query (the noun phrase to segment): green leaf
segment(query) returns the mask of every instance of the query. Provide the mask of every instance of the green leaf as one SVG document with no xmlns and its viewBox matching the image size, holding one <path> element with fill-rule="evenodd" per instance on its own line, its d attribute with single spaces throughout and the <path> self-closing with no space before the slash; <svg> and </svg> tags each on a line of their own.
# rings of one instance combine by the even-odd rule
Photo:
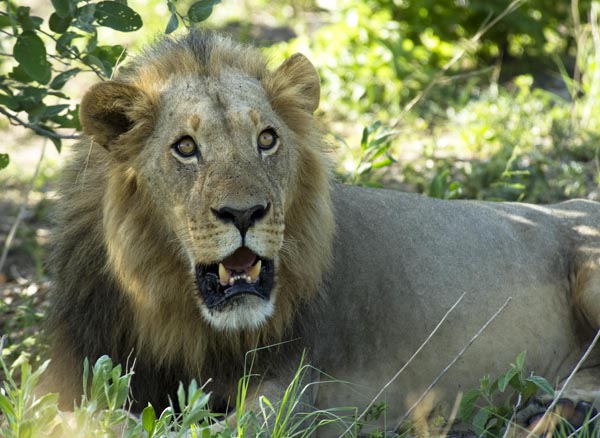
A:
<svg viewBox="0 0 600 438">
<path fill-rule="evenodd" d="M 9 399 L 0 392 L 0 409 L 4 414 L 6 418 L 10 419 L 15 417 L 15 413 L 12 405 Z M 0 154 L 0 170 L 8 165 L 8 154 Z"/>
<path fill-rule="evenodd" d="M 83 58 L 84 63 L 88 64 L 89 65 L 94 65 L 98 67 L 102 70 L 102 72 L 106 77 L 110 77 L 112 72 L 112 67 L 97 57 L 93 55 L 89 55 Z"/>
<path fill-rule="evenodd" d="M 60 115 L 49 118 L 50 121 L 58 125 L 62 128 L 70 128 L 80 130 L 81 128 L 78 112 L 78 107 L 70 110 L 64 115 Z"/>
<path fill-rule="evenodd" d="M 368 143 L 369 131 L 368 127 L 365 126 L 363 129 L 361 138 L 360 142 L 361 148 L 361 150 L 365 151 Z"/>
<path fill-rule="evenodd" d="M 11 16 L 7 15 L 0 15 L 0 28 L 8 27 L 14 25 L 14 23 Z"/>
<path fill-rule="evenodd" d="M 165 30 L 165 34 L 169 34 L 176 30 L 178 28 L 179 22 L 178 18 L 176 14 L 172 14 Z"/>
<path fill-rule="evenodd" d="M 119 59 L 123 59 L 126 52 L 124 47 L 120 45 L 108 46 L 107 44 L 102 46 L 96 46 L 94 50 L 89 53 L 101 59 L 104 64 L 110 66 L 111 68 L 114 67 Z"/>
<path fill-rule="evenodd" d="M 51 0 L 53 6 L 55 10 L 57 15 L 62 18 L 71 17 L 70 0 Z"/>
<path fill-rule="evenodd" d="M 220 3 L 220 0 L 200 0 L 191 5 L 188 10 L 187 15 L 191 22 L 196 23 L 201 22 L 207 19 L 211 14 L 213 10 L 213 6 L 218 3 Z"/>
<path fill-rule="evenodd" d="M 459 417 L 463 422 L 467 422 L 471 416 L 475 407 L 476 403 L 481 396 L 481 392 L 475 388 L 471 390 L 467 391 L 463 394 L 460 405 Z"/>
<path fill-rule="evenodd" d="M 11 96 L 0 94 L 0 105 L 10 109 L 11 110 L 15 111 L 19 111 L 20 110 L 20 106 L 18 100 Z"/>
<path fill-rule="evenodd" d="M 500 392 L 504 392 L 510 381 L 518 374 L 518 370 L 514 368 L 513 368 L 508 371 L 500 376 L 498 379 L 498 388 Z"/>
<path fill-rule="evenodd" d="M 50 64 L 46 58 L 46 50 L 43 42 L 33 31 L 24 31 L 18 38 L 13 49 L 13 54 L 20 66 L 24 69 L 26 73 L 41 84 L 46 84 L 50 79 L 51 74 L 50 69 Z"/>
<path fill-rule="evenodd" d="M 516 358 L 516 368 L 520 371 L 522 371 L 524 367 L 524 364 L 526 356 L 526 351 L 522 351 Z"/>
<path fill-rule="evenodd" d="M 533 383 L 536 387 L 550 395 L 554 395 L 554 389 L 546 379 L 540 376 L 531 376 L 526 379 L 526 382 L 531 383 Z"/>
<path fill-rule="evenodd" d="M 46 109 L 47 108 L 45 104 L 41 103 L 31 106 L 26 110 L 28 115 L 28 121 L 31 123 L 37 124 L 41 120 Z"/>
<path fill-rule="evenodd" d="M 133 10 L 126 5 L 115 1 L 104 1 L 96 4 L 94 15 L 99 25 L 107 27 L 124 32 L 129 32 L 137 30 L 142 27 L 143 23 L 141 18 L 138 13 Z"/>
<path fill-rule="evenodd" d="M 76 19 L 75 26 L 85 31 L 85 32 L 94 33 L 96 32 L 93 22 L 95 17 L 96 4 L 92 3 L 88 3 L 80 7 L 75 10 L 75 15 Z"/>
<path fill-rule="evenodd" d="M 82 36 L 74 32 L 66 32 L 60 36 L 56 42 L 56 48 L 57 52 L 63 56 L 68 56 L 70 50 L 76 50 L 76 47 L 72 46 L 72 41 L 77 38 L 82 38 Z"/>
<path fill-rule="evenodd" d="M 46 94 L 46 90 L 44 88 L 28 87 L 24 87 L 21 91 L 21 93 L 16 97 L 19 102 L 20 109 L 24 110 L 28 112 L 32 110 L 39 105 L 42 101 Z"/>
<path fill-rule="evenodd" d="M 184 387 L 182 383 L 180 382 L 177 392 L 177 397 L 179 405 L 179 408 L 182 412 L 185 408 L 186 406 L 186 396 Z"/>
<path fill-rule="evenodd" d="M 480 379 L 480 390 L 482 393 L 486 393 L 489 389 L 490 383 L 490 377 L 488 374 Z"/>
<path fill-rule="evenodd" d="M 395 162 L 392 158 L 388 157 L 385 158 L 376 162 L 372 164 L 373 169 L 378 169 L 389 166 Z"/>
<path fill-rule="evenodd" d="M 61 152 L 62 144 L 61 140 L 62 139 L 51 136 L 46 136 L 54 145 L 56 149 L 59 153 Z M 47 126 L 42 126 L 43 128 L 52 133 L 55 133 L 55 131 Z"/>
<path fill-rule="evenodd" d="M 74 68 L 63 72 L 58 75 L 51 81 L 50 86 L 51 89 L 58 90 L 64 87 L 64 86 L 68 80 L 79 73 L 82 70 L 78 68 Z"/>
<path fill-rule="evenodd" d="M 30 11 L 29 7 L 20 6 L 16 10 L 16 15 L 17 21 L 21 26 L 24 31 L 32 31 L 36 29 L 40 26 L 43 21 L 41 18 L 33 16 L 33 17 L 29 15 Z"/>
<path fill-rule="evenodd" d="M 473 430 L 477 436 L 482 436 L 486 430 L 486 426 L 491 416 L 491 412 L 484 408 L 481 408 L 476 414 L 472 422 L 473 426 Z"/>
<path fill-rule="evenodd" d="M 148 405 L 142 412 L 142 424 L 146 432 L 148 432 L 149 436 L 152 436 L 152 432 L 154 431 L 156 417 L 155 415 L 155 411 L 152 405 L 148 404 Z"/>
<path fill-rule="evenodd" d="M 45 108 L 43 115 L 42 113 L 42 118 L 46 119 L 52 117 L 53 117 L 59 114 L 70 106 L 67 104 L 61 104 L 59 105 L 51 105 Z"/>
<path fill-rule="evenodd" d="M 9 156 L 8 154 L 0 153 L 0 169 L 6 168 L 8 165 L 10 161 Z"/>
<path fill-rule="evenodd" d="M 26 83 L 33 82 L 34 80 L 21 66 L 18 65 L 14 67 L 13 68 L 9 75 L 10 78 L 22 83 Z"/>
<path fill-rule="evenodd" d="M 57 13 L 53 13 L 50 17 L 49 22 L 49 26 L 52 31 L 58 33 L 64 33 L 69 27 L 73 18 L 69 15 L 65 17 L 60 17 Z"/>
</svg>

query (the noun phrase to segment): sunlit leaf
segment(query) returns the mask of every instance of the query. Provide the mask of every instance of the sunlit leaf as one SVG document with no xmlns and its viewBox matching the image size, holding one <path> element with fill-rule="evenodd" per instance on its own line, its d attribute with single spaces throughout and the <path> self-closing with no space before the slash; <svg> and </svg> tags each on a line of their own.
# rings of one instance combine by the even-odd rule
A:
<svg viewBox="0 0 600 438">
<path fill-rule="evenodd" d="M 152 405 L 149 404 L 142 412 L 141 419 L 142 417 L 142 424 L 146 432 L 151 436 L 155 426 L 156 415 L 155 417 L 155 411 Z"/>
</svg>

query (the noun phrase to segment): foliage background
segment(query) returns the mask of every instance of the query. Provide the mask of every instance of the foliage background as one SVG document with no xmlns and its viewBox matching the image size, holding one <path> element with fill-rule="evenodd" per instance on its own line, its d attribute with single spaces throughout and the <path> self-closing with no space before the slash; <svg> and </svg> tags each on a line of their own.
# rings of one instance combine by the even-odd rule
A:
<svg viewBox="0 0 600 438">
<path fill-rule="evenodd" d="M 188 0 L 130 0 L 127 5 L 139 14 L 139 20 L 130 13 L 111 19 L 95 11 L 98 2 L 83 0 L 21 0 L 0 3 L 0 126 L 3 138 L 0 148 L 0 331 L 5 337 L 3 352 L 17 372 L 27 360 L 36 360 L 43 348 L 38 331 L 49 281 L 44 264 L 49 235 L 56 174 L 78 131 L 77 105 L 84 90 L 95 81 L 110 76 L 115 65 L 157 35 L 208 17 L 201 25 L 232 34 L 236 39 L 260 45 L 275 65 L 298 50 L 307 55 L 317 67 L 322 79 L 322 102 L 317 114 L 327 128 L 336 159 L 338 178 L 344 182 L 413 191 L 436 197 L 539 202 L 546 203 L 576 197 L 598 200 L 600 120 L 600 0 L 553 1 L 549 0 L 457 0 L 449 3 L 432 0 L 223 0 L 221 4 Z M 191 5 L 201 3 L 190 15 Z"/>
</svg>

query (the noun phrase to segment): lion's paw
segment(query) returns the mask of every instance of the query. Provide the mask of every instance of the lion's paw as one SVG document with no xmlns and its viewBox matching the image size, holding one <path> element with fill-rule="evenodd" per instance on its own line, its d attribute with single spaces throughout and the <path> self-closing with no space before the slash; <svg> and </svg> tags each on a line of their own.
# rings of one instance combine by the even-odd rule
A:
<svg viewBox="0 0 600 438">
<path fill-rule="evenodd" d="M 537 437 L 567 436 L 573 434 L 578 437 L 580 432 L 586 436 L 596 436 L 598 429 L 598 410 L 590 403 L 584 400 L 574 400 L 567 398 L 562 398 L 556 401 L 551 400 L 547 401 L 533 398 L 516 415 L 515 433 L 511 435 L 519 438 L 528 436 Z"/>
</svg>

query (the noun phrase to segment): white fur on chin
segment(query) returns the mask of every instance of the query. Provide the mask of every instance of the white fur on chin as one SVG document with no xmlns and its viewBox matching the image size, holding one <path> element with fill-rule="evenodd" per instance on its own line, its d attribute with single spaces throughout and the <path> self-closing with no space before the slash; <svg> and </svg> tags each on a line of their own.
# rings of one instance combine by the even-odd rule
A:
<svg viewBox="0 0 600 438">
<path fill-rule="evenodd" d="M 274 314 L 274 298 L 272 295 L 270 300 L 266 301 L 260 298 L 249 296 L 244 301 L 238 305 L 230 306 L 221 311 L 213 311 L 208 309 L 203 304 L 201 307 L 204 318 L 215 328 L 219 330 L 232 331 L 236 331 L 246 329 L 255 329 L 266 323 L 267 319 Z"/>
</svg>

